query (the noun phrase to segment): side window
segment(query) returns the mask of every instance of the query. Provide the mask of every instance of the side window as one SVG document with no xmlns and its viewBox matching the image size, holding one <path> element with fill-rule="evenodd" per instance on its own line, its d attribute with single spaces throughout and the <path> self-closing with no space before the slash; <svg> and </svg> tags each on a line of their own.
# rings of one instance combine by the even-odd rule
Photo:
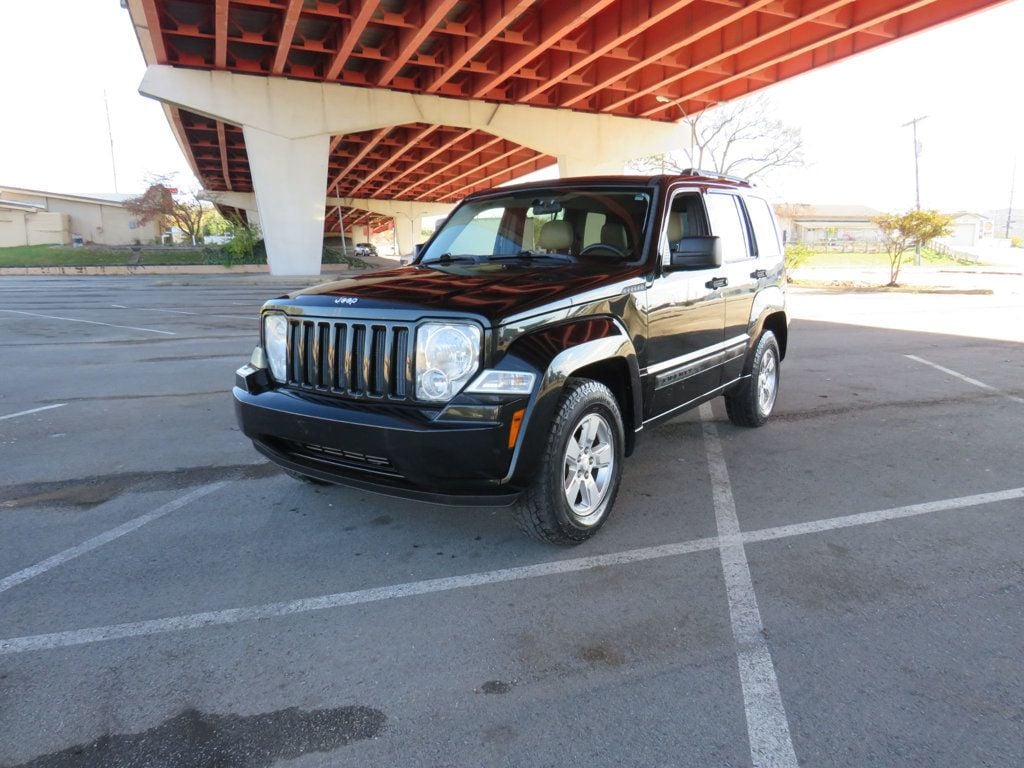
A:
<svg viewBox="0 0 1024 768">
<path fill-rule="evenodd" d="M 704 236 L 708 234 L 707 220 L 701 195 L 695 192 L 679 194 L 675 196 L 670 207 L 666 228 L 666 235 L 668 243 L 668 251 L 665 251 L 664 262 L 668 262 L 670 252 L 677 249 L 677 244 L 685 237 Z"/>
<path fill-rule="evenodd" d="M 739 207 L 739 202 L 736 196 L 730 194 L 710 193 L 705 196 L 712 233 L 721 239 L 723 259 L 725 263 L 740 261 L 750 257 L 747 238 L 747 228 Z"/>
<path fill-rule="evenodd" d="M 765 199 L 753 197 L 746 197 L 746 203 L 747 209 L 756 239 L 757 253 L 760 258 L 778 258 L 782 253 L 782 249 L 777 228 L 770 207 Z"/>
</svg>

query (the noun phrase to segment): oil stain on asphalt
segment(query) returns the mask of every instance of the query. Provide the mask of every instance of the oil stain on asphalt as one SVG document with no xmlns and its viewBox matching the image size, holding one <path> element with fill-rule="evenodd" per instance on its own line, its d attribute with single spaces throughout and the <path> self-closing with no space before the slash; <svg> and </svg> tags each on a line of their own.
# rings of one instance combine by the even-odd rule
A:
<svg viewBox="0 0 1024 768">
<path fill-rule="evenodd" d="M 307 711 L 291 708 L 250 716 L 211 714 L 189 709 L 146 731 L 130 734 L 107 735 L 88 743 L 40 756 L 12 768 L 162 768 L 268 768 L 280 760 L 293 759 L 310 752 L 329 752 L 353 742 L 378 736 L 384 728 L 387 718 L 380 710 L 362 706 L 345 706 L 336 708 Z"/>
</svg>

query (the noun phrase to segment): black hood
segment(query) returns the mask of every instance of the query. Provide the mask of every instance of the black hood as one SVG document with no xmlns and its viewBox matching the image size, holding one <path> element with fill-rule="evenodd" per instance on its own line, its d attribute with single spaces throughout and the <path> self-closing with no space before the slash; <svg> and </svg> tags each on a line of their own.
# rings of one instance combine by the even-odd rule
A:
<svg viewBox="0 0 1024 768">
<path fill-rule="evenodd" d="M 364 309 L 390 309 L 470 312 L 486 317 L 494 324 L 500 324 L 506 317 L 540 309 L 549 304 L 569 299 L 606 285 L 610 288 L 642 274 L 641 266 L 576 262 L 554 265 L 541 263 L 513 264 L 495 261 L 478 264 L 461 264 L 421 266 L 415 265 L 371 273 L 322 284 L 290 295 L 291 303 L 303 306 L 349 306 Z"/>
</svg>

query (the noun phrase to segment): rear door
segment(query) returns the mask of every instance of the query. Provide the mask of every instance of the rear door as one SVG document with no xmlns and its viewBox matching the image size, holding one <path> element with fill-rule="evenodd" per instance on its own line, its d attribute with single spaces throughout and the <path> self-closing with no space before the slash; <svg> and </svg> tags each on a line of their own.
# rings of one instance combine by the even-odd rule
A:
<svg viewBox="0 0 1024 768">
<path fill-rule="evenodd" d="M 725 341 L 746 342 L 751 309 L 759 282 L 755 254 L 746 213 L 740 195 L 729 192 L 716 192 L 706 194 L 708 213 L 713 233 L 721 238 L 723 249 L 723 266 L 721 271 L 727 282 L 722 291 L 725 302 Z"/>
</svg>

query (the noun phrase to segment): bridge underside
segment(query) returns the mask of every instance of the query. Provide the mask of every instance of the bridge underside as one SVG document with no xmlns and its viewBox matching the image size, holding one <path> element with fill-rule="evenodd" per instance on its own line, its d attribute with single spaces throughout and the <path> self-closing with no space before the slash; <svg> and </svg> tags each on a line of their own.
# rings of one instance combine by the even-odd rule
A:
<svg viewBox="0 0 1024 768">
<path fill-rule="evenodd" d="M 129 0 L 128 5 L 147 64 L 459 99 L 478 103 L 517 105 L 557 114 L 568 130 L 590 130 L 594 123 L 575 123 L 575 114 L 614 116 L 644 124 L 665 123 L 875 47 L 998 4 L 999 0 L 526 0 Z M 564 152 L 541 136 L 524 143 L 486 130 L 486 124 L 409 119 L 329 136 L 323 196 L 444 203 L 558 162 L 575 172 L 587 170 L 584 164 L 563 162 Z M 167 103 L 168 118 L 200 182 L 210 191 L 256 192 L 245 125 L 181 101 Z M 641 136 L 633 150 L 636 156 L 650 153 Z M 330 227 L 338 218 L 323 217 L 320 224 Z"/>
</svg>

